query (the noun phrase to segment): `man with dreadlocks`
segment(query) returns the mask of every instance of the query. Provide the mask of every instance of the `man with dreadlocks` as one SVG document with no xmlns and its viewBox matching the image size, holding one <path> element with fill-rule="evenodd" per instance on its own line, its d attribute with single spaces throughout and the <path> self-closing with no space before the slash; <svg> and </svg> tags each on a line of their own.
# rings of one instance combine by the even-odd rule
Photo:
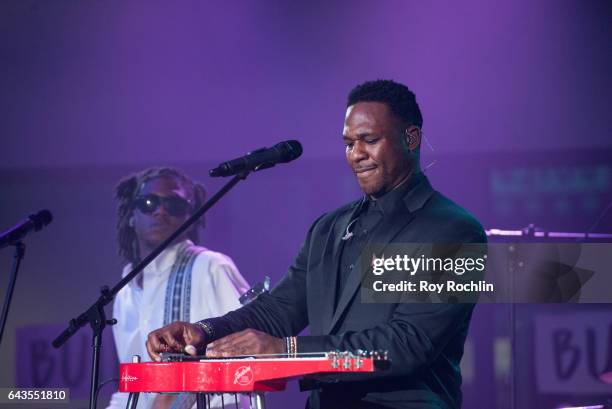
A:
<svg viewBox="0 0 612 409">
<path fill-rule="evenodd" d="M 130 362 L 133 355 L 147 356 L 145 345 L 147 334 L 154 329 L 178 320 L 192 322 L 204 316 L 219 316 L 239 307 L 238 297 L 249 287 L 229 257 L 196 245 L 199 241 L 198 230 L 204 223 L 200 223 L 180 237 L 166 249 L 131 282 L 118 293 L 114 303 L 113 316 L 119 322 L 112 327 L 120 362 Z M 119 253 L 128 263 L 123 270 L 124 275 L 180 226 L 205 200 L 205 188 L 174 168 L 163 167 L 147 169 L 123 179 L 116 188 L 116 198 L 118 202 L 118 220 L 117 224 Z M 138 409 L 169 407 L 175 395 L 162 395 L 142 394 L 138 403 Z M 126 408 L 127 394 L 115 393 L 109 405 L 111 409 Z M 211 403 L 213 407 L 220 406 L 220 397 L 216 397 Z M 189 400 L 189 396 L 181 395 L 181 399 Z"/>
</svg>

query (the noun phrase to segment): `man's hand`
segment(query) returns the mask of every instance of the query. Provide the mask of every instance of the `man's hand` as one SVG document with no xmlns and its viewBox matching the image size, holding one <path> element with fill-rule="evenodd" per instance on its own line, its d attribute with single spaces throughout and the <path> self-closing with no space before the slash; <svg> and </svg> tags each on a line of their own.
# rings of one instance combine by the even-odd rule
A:
<svg viewBox="0 0 612 409">
<path fill-rule="evenodd" d="M 228 357 L 242 355 L 269 354 L 281 354 L 285 353 L 285 340 L 281 338 L 277 338 L 262 332 L 251 329 L 247 329 L 227 336 L 217 340 L 207 345 L 206 352 L 206 357 Z"/>
<path fill-rule="evenodd" d="M 172 352 L 177 353 L 186 352 L 191 355 L 196 355 L 198 351 L 203 352 L 207 342 L 205 334 L 202 328 L 198 325 L 185 322 L 178 321 L 149 333 L 146 343 L 147 350 L 152 360 L 157 361 L 161 361 L 160 353 L 165 352 Z M 186 346 L 192 346 L 192 348 L 186 348 Z"/>
</svg>

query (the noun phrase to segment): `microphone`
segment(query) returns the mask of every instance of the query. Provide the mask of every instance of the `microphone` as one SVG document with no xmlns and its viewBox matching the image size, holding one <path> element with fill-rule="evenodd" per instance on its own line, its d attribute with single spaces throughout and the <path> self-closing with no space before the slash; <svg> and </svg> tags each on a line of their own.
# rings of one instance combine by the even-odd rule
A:
<svg viewBox="0 0 612 409">
<path fill-rule="evenodd" d="M 289 140 L 277 144 L 270 148 L 263 148 L 250 152 L 246 155 L 239 158 L 222 163 L 217 167 L 209 171 L 210 177 L 229 176 L 247 171 L 256 171 L 272 167 L 279 163 L 284 163 L 289 162 L 299 157 L 302 153 L 302 147 L 299 141 L 295 140 Z"/>
<path fill-rule="evenodd" d="M 33 231 L 38 231 L 42 229 L 42 227 L 48 225 L 53 220 L 53 216 L 49 210 L 40 210 L 37 214 L 29 215 L 28 218 L 22 221 L 8 230 L 0 234 L 0 249 L 16 243 Z"/>
</svg>

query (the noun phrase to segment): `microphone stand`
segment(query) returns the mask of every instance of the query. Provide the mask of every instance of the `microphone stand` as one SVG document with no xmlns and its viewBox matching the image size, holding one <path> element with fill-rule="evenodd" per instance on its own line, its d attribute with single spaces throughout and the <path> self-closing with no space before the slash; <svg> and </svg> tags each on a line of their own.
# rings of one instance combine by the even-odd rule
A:
<svg viewBox="0 0 612 409">
<path fill-rule="evenodd" d="M 11 274 L 9 280 L 9 284 L 7 288 L 2 311 L 0 319 L 0 346 L 1 344 L 3 335 L 12 299 L 14 289 L 16 282 L 18 271 L 22 260 L 23 260 L 25 252 L 25 246 L 22 241 L 18 241 L 14 244 L 15 248 L 14 259 Z"/>
<path fill-rule="evenodd" d="M 105 306 L 111 302 L 114 296 L 176 239 L 186 231 L 229 191 L 240 181 L 245 179 L 251 171 L 246 171 L 236 175 L 187 220 L 173 233 L 148 255 L 111 289 L 106 286 L 102 287 L 100 297 L 84 312 L 74 319 L 70 320 L 69 325 L 52 343 L 55 348 L 59 348 L 82 327 L 87 324 L 91 326 L 93 334 L 92 346 L 93 350 L 92 357 L 91 383 L 90 390 L 89 409 L 96 409 L 95 395 L 98 384 L 100 352 L 101 348 L 103 331 L 106 326 L 116 324 L 116 319 L 107 320 L 104 310 Z"/>
</svg>

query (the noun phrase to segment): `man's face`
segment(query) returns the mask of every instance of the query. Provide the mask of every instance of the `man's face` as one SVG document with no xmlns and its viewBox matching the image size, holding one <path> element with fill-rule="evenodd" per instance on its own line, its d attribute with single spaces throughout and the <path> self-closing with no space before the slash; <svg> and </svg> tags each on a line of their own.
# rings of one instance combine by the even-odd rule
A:
<svg viewBox="0 0 612 409">
<path fill-rule="evenodd" d="M 136 206 L 133 212 L 133 225 L 141 250 L 150 251 L 156 247 L 172 233 L 191 215 L 193 198 L 177 178 L 170 176 L 161 176 L 148 181 L 142 186 L 138 195 L 139 200 L 154 205 L 142 209 Z M 185 239 L 183 235 L 179 240 Z"/>
<path fill-rule="evenodd" d="M 408 158 L 409 151 L 404 130 L 398 118 L 394 116 L 386 104 L 378 102 L 359 102 L 347 108 L 343 132 L 343 138 L 346 148 L 347 161 L 352 169 L 363 192 L 367 195 L 376 198 L 390 191 L 404 181 L 410 173 L 411 164 Z"/>
</svg>

